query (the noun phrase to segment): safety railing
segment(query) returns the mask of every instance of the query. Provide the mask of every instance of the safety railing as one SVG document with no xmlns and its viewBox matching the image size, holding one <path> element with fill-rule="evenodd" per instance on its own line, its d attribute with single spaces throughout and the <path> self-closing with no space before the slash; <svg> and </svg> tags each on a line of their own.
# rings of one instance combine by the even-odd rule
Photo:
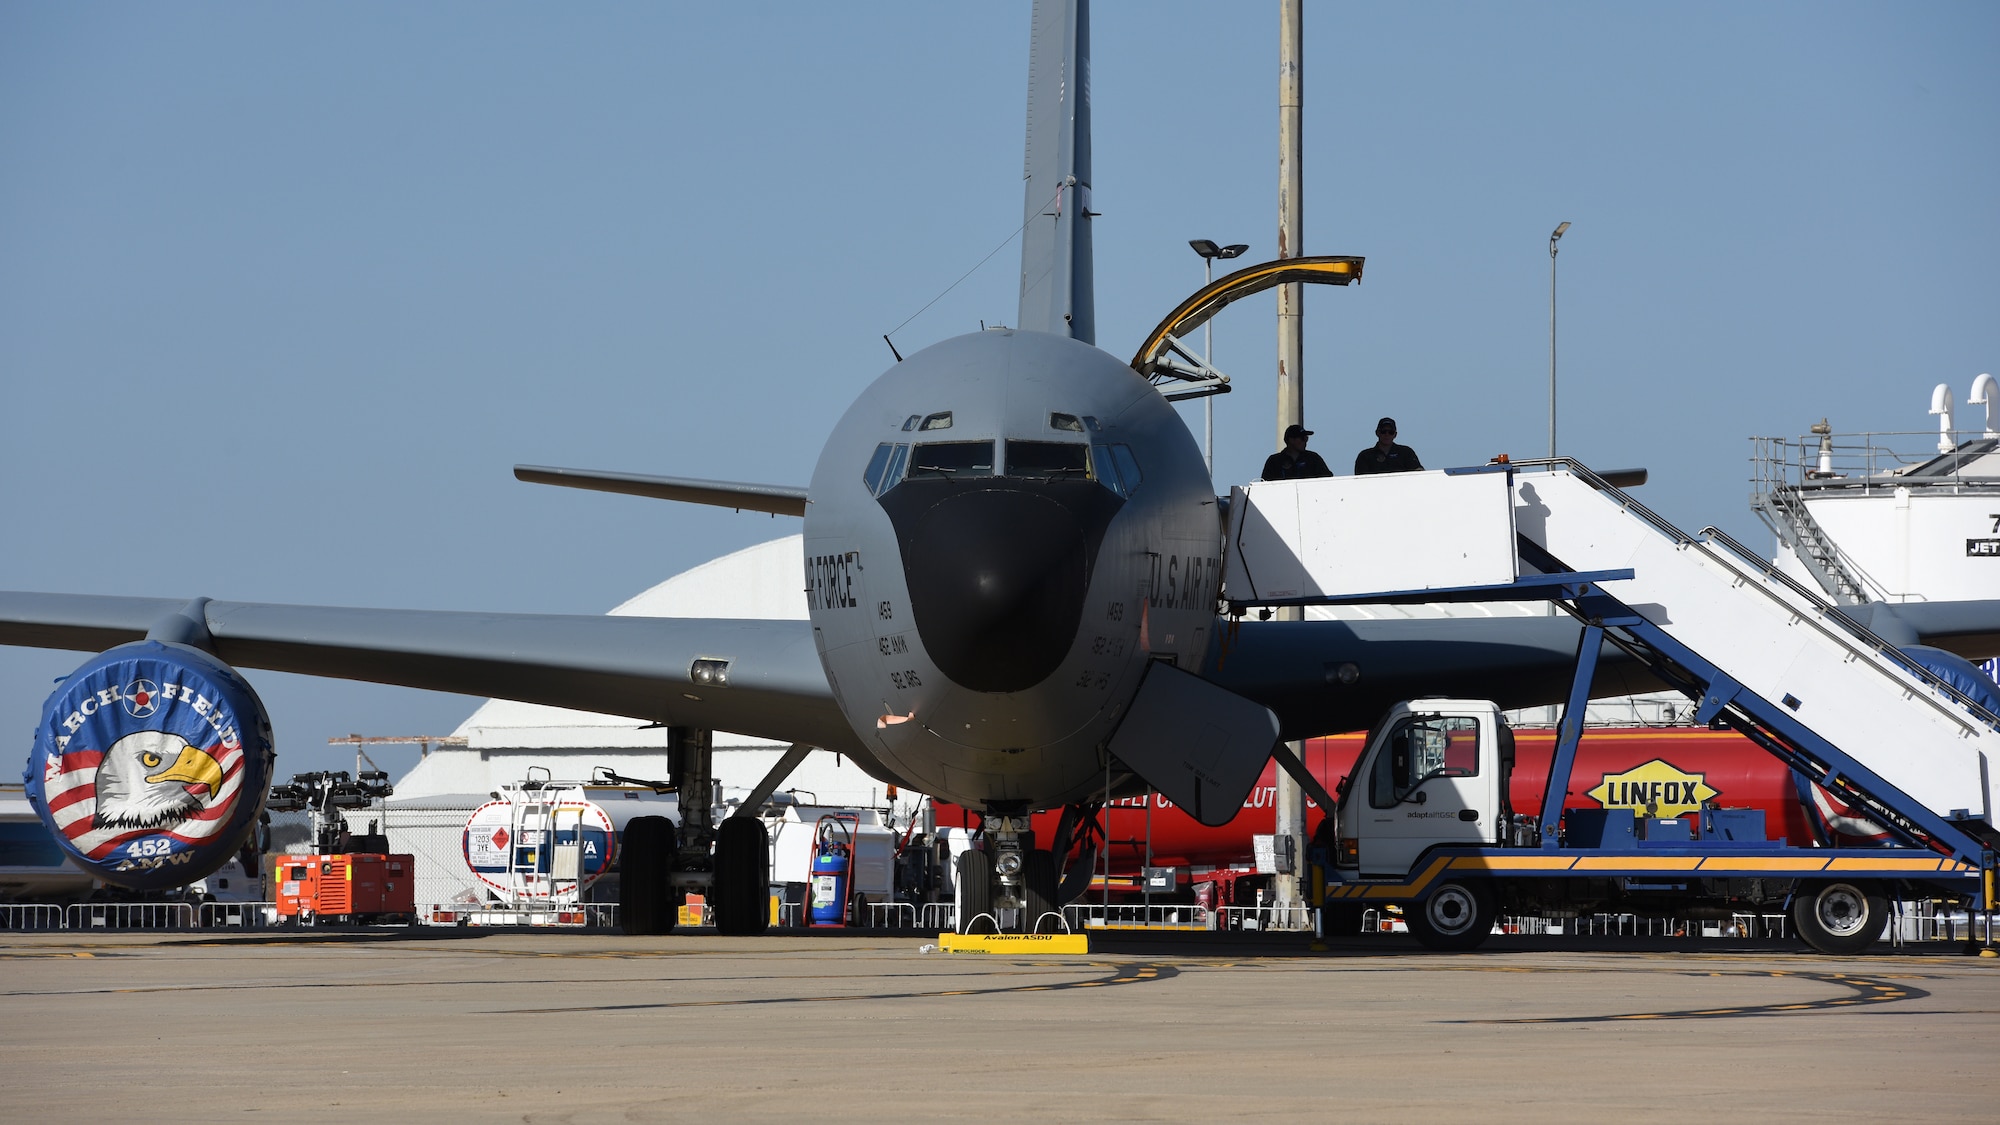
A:
<svg viewBox="0 0 2000 1125">
<path fill-rule="evenodd" d="M 1220 908 L 1216 913 L 1216 929 L 1231 931 L 1270 931 L 1293 932 L 1310 929 L 1312 925 L 1311 909 L 1302 904 L 1294 906 L 1233 906 Z"/>
<path fill-rule="evenodd" d="M 955 928 L 956 920 L 956 904 L 952 902 L 934 902 L 924 904 L 921 911 L 922 928 L 941 932 Z"/>
<path fill-rule="evenodd" d="M 2000 718 L 1859 622 L 1845 614 L 1818 591 L 1812 590 L 1721 530 L 1712 526 L 1703 528 L 1699 536 L 1693 536 L 1607 481 L 1576 459 L 1563 457 L 1517 462 L 1517 468 L 1566 469 L 1592 487 L 1615 496 L 1622 508 L 1675 542 L 1698 550 L 1736 577 L 1744 587 L 1759 592 L 1837 643 L 1868 648 L 1999 730 Z M 1803 605 L 1790 604 L 1772 584 L 1792 593 Z M 1925 700 L 1955 721 L 1964 721 L 1934 700 Z M 1732 559 L 1748 563 L 1755 574 L 1748 573 Z M 1716 546 L 1730 553 L 1726 557 Z M 1757 582 L 1759 575 L 1769 582 Z"/>
<path fill-rule="evenodd" d="M 1993 914 L 1946 907 L 1938 903 L 1905 901 L 1892 904 L 1892 915 L 1889 929 L 1890 939 L 1896 945 L 1921 942 L 1975 942 L 1990 943 L 1996 935 Z"/>
<path fill-rule="evenodd" d="M 1207 931 L 1215 928 L 1215 916 L 1209 911 L 1193 904 L 1127 904 L 1075 903 L 1065 908 L 1062 915 L 1071 931 L 1090 929 L 1125 929 Z"/>
<path fill-rule="evenodd" d="M 1937 450 L 1938 431 L 1833 433 L 1824 464 L 1819 436 L 1801 436 L 1794 440 L 1772 437 L 1753 437 L 1751 484 L 1758 495 L 1785 489 L 1867 494 L 1886 493 L 1897 487 L 1942 485 L 1957 490 L 1981 490 L 1994 488 L 1991 477 L 1969 477 L 1963 474 L 1974 456 L 1953 457 Z M 1910 470 L 1939 461 L 1921 475 L 1913 475 Z"/>
<path fill-rule="evenodd" d="M 201 928 L 259 929 L 276 922 L 276 902 L 205 902 L 200 905 L 197 917 Z"/>
<path fill-rule="evenodd" d="M 434 905 L 417 913 L 416 921 L 421 924 L 436 926 L 513 927 L 551 927 L 571 929 L 609 929 L 618 926 L 618 904 L 610 902 L 587 902 L 571 904 L 534 904 L 519 906 L 455 903 Z"/>
<path fill-rule="evenodd" d="M 1816 615 L 1800 617 L 1837 641 L 1842 639 L 1836 629 L 1850 635 L 1845 642 L 1851 646 L 1856 642 L 1901 668 L 1991 727 L 2000 730 L 2000 717 L 1953 684 L 1823 598 L 1821 594 L 1806 587 L 1718 528 L 1712 526 L 1703 528 L 1704 537 L 1727 548 L 1737 558 L 1750 563 L 1759 574 L 1776 582 L 1798 595 Z M 1782 600 L 1713 550 L 1706 553 L 1732 571 L 1747 587 L 1761 589 L 1775 600 Z M 1959 719 L 1946 709 L 1946 716 Z"/>
<path fill-rule="evenodd" d="M 65 906 L 53 904 L 11 903 L 0 905 L 0 929 L 17 932 L 55 930 L 64 928 Z"/>
<path fill-rule="evenodd" d="M 140 930 L 193 929 L 196 919 L 194 905 L 183 902 L 160 903 L 78 903 L 66 907 L 63 927 L 70 930 Z"/>
<path fill-rule="evenodd" d="M 869 926 L 876 929 L 916 929 L 918 922 L 918 914 L 915 904 L 898 901 L 869 903 Z"/>
</svg>

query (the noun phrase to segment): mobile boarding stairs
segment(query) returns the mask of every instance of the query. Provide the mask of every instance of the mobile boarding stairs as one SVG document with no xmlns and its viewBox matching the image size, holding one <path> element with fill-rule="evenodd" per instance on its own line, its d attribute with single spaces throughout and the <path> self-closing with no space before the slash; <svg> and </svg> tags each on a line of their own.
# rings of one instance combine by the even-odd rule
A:
<svg viewBox="0 0 2000 1125">
<path fill-rule="evenodd" d="M 1990 763 L 2000 756 L 2000 717 L 1712 526 L 1696 537 L 1684 533 L 1576 461 L 1557 459 L 1465 469 L 1256 483 L 1232 489 L 1224 580 L 1232 616 L 1252 607 L 1543 600 L 1557 604 L 1583 624 L 1574 675 L 1535 835 L 1430 858 L 1401 887 L 1341 887 L 1342 897 L 1420 898 L 1441 870 L 1501 875 L 1644 875 L 1672 867 L 1703 875 L 1897 879 L 1956 896 L 1989 897 L 1995 833 Z M 1898 842 L 1887 849 L 1788 848 L 1778 841 L 1694 841 L 1683 847 L 1567 849 L 1557 833 L 1593 676 L 1606 640 L 1697 702 L 1696 721 L 1733 727 L 1803 775 L 1868 811 Z M 1419 550 L 1384 550 L 1383 545 L 1407 541 L 1413 521 L 1448 534 L 1426 536 Z"/>
</svg>

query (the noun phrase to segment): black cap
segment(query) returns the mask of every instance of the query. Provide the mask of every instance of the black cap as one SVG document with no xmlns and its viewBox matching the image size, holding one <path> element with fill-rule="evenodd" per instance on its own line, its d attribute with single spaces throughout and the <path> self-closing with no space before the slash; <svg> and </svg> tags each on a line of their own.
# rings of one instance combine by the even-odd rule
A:
<svg viewBox="0 0 2000 1125">
<path fill-rule="evenodd" d="M 1283 440 L 1288 441 L 1294 437 L 1309 438 L 1315 432 L 1305 429 L 1301 424 L 1292 424 L 1284 431 Z"/>
<path fill-rule="evenodd" d="M 1397 431 L 1397 425 L 1394 419 L 1390 417 L 1383 417 L 1378 422 L 1376 428 L 1377 432 L 1384 430 Z"/>
</svg>

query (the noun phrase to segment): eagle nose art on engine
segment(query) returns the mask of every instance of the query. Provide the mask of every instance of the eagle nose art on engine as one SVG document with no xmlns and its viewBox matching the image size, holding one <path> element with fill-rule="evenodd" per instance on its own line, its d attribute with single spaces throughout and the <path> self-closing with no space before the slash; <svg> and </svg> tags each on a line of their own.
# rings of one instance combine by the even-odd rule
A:
<svg viewBox="0 0 2000 1125">
<path fill-rule="evenodd" d="M 1124 501 L 1093 469 L 1093 447 L 1081 442 L 989 440 L 921 443 L 910 450 L 907 475 L 878 498 L 896 531 L 915 624 L 926 651 L 944 674 L 963 688 L 985 692 L 1021 692 L 1045 680 L 1065 658 L 1077 635 L 1094 564 L 1107 527 Z"/>
</svg>

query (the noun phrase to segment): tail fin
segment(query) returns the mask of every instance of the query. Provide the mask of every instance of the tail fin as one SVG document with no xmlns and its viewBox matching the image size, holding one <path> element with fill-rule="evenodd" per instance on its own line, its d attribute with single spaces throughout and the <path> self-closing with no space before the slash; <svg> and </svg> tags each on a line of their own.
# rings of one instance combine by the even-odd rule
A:
<svg viewBox="0 0 2000 1125">
<path fill-rule="evenodd" d="M 1032 18 L 1024 175 L 1025 195 L 1018 327 L 1068 336 L 1085 343 L 1095 344 L 1090 182 L 1091 176 L 1089 44 L 1088 0 L 1035 0 Z"/>
</svg>

